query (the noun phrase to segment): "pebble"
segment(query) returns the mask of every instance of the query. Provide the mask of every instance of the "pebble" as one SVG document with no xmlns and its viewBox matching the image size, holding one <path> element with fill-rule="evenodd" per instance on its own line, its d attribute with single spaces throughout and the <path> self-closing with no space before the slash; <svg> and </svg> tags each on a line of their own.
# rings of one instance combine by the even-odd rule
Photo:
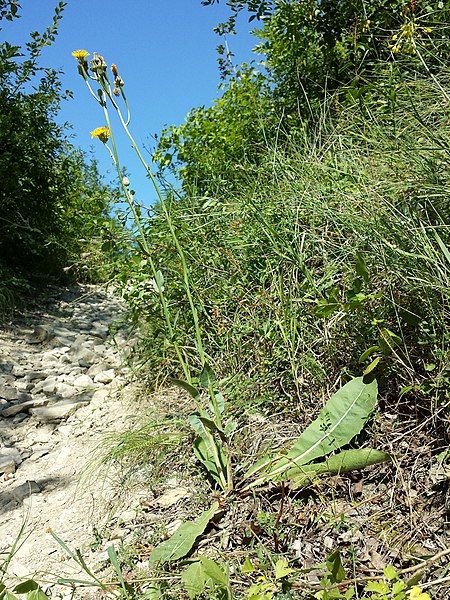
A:
<svg viewBox="0 0 450 600">
<path fill-rule="evenodd" d="M 110 369 L 108 370 L 102 371 L 97 374 L 94 378 L 94 382 L 98 383 L 105 384 L 111 383 L 114 379 L 115 375 L 114 369 Z"/>
<path fill-rule="evenodd" d="M 6 400 L 12 401 L 13 400 L 17 400 L 18 398 L 18 391 L 15 387 L 7 385 L 1 385 L 0 388 L 0 397 Z"/>
<path fill-rule="evenodd" d="M 94 386 L 94 382 L 92 379 L 89 375 L 84 374 L 75 378 L 74 382 L 73 383 L 75 387 L 79 388 L 83 388 L 96 387 Z"/>
</svg>

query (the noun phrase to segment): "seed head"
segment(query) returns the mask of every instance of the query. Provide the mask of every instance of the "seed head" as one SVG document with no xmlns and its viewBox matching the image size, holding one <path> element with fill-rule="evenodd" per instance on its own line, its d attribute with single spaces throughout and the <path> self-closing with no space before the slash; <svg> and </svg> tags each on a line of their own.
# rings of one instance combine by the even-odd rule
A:
<svg viewBox="0 0 450 600">
<path fill-rule="evenodd" d="M 93 57 L 90 64 L 90 68 L 93 73 L 99 78 L 100 77 L 105 76 L 106 72 L 107 65 L 105 61 L 104 57 L 94 52 Z"/>
</svg>

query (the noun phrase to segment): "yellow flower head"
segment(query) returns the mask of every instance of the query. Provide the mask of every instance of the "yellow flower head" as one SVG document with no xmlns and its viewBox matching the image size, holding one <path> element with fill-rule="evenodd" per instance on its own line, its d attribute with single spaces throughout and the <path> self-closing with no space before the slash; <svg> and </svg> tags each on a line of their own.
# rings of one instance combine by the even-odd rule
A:
<svg viewBox="0 0 450 600">
<path fill-rule="evenodd" d="M 110 129 L 107 127 L 103 126 L 97 128 L 92 131 L 91 132 L 91 137 L 94 138 L 98 138 L 101 142 L 106 143 L 110 137 L 111 135 Z"/>
<path fill-rule="evenodd" d="M 90 55 L 90 53 L 83 49 L 79 50 L 76 50 L 72 52 L 72 56 L 78 60 L 81 61 L 85 61 L 88 56 Z"/>
<path fill-rule="evenodd" d="M 423 590 L 418 586 L 414 586 L 410 591 L 409 595 L 409 599 L 412 600 L 431 600 L 431 598 L 429 594 L 421 591 Z"/>
</svg>

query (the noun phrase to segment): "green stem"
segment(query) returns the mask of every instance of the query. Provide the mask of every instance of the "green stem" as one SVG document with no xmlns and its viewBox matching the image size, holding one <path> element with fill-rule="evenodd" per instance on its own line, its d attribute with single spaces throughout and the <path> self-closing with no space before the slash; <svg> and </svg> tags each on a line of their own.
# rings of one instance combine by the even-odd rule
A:
<svg viewBox="0 0 450 600">
<path fill-rule="evenodd" d="M 170 338 L 170 340 L 173 345 L 184 374 L 189 383 L 191 381 L 190 370 L 175 339 L 175 335 L 166 299 L 162 289 L 158 282 L 158 272 L 151 255 L 151 250 L 148 244 L 146 235 L 142 225 L 141 220 L 136 210 L 135 204 L 128 188 L 123 182 L 123 175 L 120 165 L 120 161 L 108 111 L 106 106 L 106 102 L 101 102 L 105 117 L 106 122 L 110 132 L 112 149 L 105 144 L 116 167 L 122 190 L 133 215 L 133 219 L 138 229 L 142 246 L 146 254 L 158 292 L 160 301 Z"/>
</svg>

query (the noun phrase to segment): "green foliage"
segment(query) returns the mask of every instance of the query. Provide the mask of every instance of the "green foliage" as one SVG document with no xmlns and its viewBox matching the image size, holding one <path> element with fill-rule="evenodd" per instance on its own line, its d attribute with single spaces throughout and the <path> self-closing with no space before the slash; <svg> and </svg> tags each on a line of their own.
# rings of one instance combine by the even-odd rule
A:
<svg viewBox="0 0 450 600">
<path fill-rule="evenodd" d="M 163 542 L 154 548 L 150 556 L 150 562 L 162 564 L 166 562 L 174 561 L 184 557 L 190 552 L 197 539 L 204 531 L 211 520 L 217 512 L 219 507 L 218 503 L 214 503 L 211 507 L 200 515 L 196 520 L 183 523 L 169 539 Z"/>
<path fill-rule="evenodd" d="M 0 161 L 0 175 L 2 182 L 0 193 L 0 265 L 4 271 L 14 271 L 18 278 L 61 276 L 66 273 L 95 279 L 106 275 L 105 263 L 100 258 L 102 243 L 113 238 L 117 228 L 109 213 L 115 193 L 103 183 L 94 162 L 90 162 L 68 142 L 64 128 L 56 124 L 55 117 L 63 96 L 56 71 L 40 67 L 39 60 L 42 49 L 54 41 L 65 4 L 61 3 L 56 7 L 53 22 L 43 33 L 33 32 L 24 49 L 4 41 L 0 46 L 0 143 L 2 150 Z M 18 3 L 3 2 L 2 7 L 6 20 L 18 18 L 20 7 Z M 1 286 L 12 291 L 19 288 L 5 278 Z"/>
<path fill-rule="evenodd" d="M 270 97 L 267 81 L 262 75 L 244 65 L 226 85 L 223 94 L 208 108 L 203 107 L 195 109 L 188 114 L 185 123 L 177 127 L 173 126 L 164 130 L 153 158 L 158 162 L 160 169 L 175 168 L 183 181 L 183 185 L 186 190 L 195 189 L 204 194 L 217 194 L 228 193 L 236 186 L 246 180 L 251 172 L 260 162 L 266 148 L 266 140 L 274 135 L 277 120 Z"/>
<path fill-rule="evenodd" d="M 204 556 L 199 556 L 197 560 L 191 563 L 181 574 L 181 579 L 191 600 L 204 593 L 206 589 L 218 590 L 222 593 L 217 597 L 224 599 L 232 599 L 228 573 L 216 562 Z"/>
<path fill-rule="evenodd" d="M 449 74 L 444 70 L 434 80 L 380 77 L 377 86 L 366 86 L 364 97 L 354 95 L 354 86 L 347 88 L 347 97 L 331 120 L 326 104 L 315 134 L 287 152 L 273 150 L 238 189 L 222 199 L 192 194 L 167 199 L 166 207 L 190 265 L 190 278 L 206 353 L 219 379 L 225 378 L 222 392 L 243 405 L 251 396 L 253 407 L 270 399 L 294 412 L 345 370 L 357 374 L 364 370 L 376 373 L 383 393 L 394 394 L 408 386 L 411 393 L 445 394 L 449 328 L 448 261 L 445 249 L 450 246 L 448 235 L 448 128 L 442 110 L 442 88 L 446 89 Z M 125 294 L 137 319 L 144 324 L 149 342 L 143 349 L 150 366 L 178 377 L 173 341 L 197 364 L 193 326 L 180 275 L 180 265 L 159 206 L 155 208 L 155 217 L 145 223 L 146 236 L 154 242 L 154 257 L 164 277 L 164 292 L 177 314 L 177 326 L 170 339 L 161 324 L 159 303 L 146 262 L 134 263 L 136 269 L 128 275 Z M 228 384 L 230 373 L 239 394 Z"/>
<path fill-rule="evenodd" d="M 313 466 L 309 474 L 307 464 L 347 445 L 361 430 L 376 406 L 377 392 L 377 384 L 375 380 L 368 384 L 364 383 L 362 378 L 355 378 L 338 390 L 328 401 L 317 417 L 295 441 L 290 449 L 282 452 L 276 456 L 263 458 L 244 475 L 244 480 L 258 474 L 257 480 L 251 483 L 251 487 L 257 486 L 267 481 L 293 477 L 295 481 L 303 478 L 308 482 L 308 476 L 320 471 L 320 462 L 318 468 Z M 333 468 L 340 466 L 344 467 L 337 454 L 337 465 Z M 351 466 L 350 460 L 347 466 Z"/>
</svg>

